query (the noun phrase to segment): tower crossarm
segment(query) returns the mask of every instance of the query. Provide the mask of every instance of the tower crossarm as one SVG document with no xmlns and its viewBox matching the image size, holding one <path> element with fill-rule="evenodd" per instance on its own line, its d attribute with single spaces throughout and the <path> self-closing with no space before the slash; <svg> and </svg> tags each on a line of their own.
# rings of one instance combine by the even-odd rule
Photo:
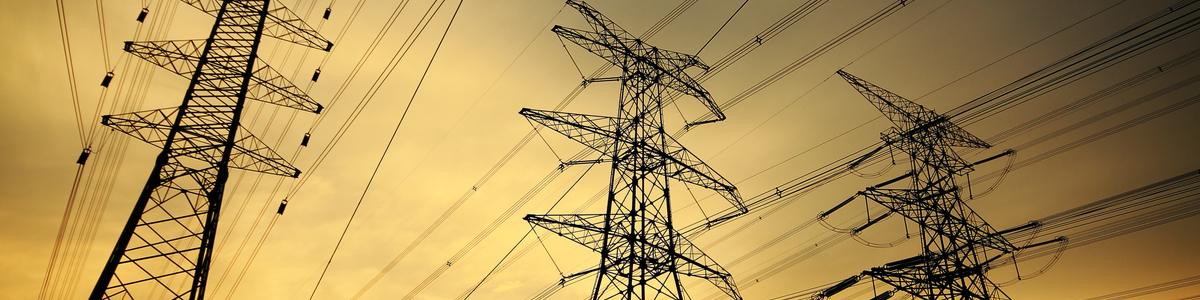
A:
<svg viewBox="0 0 1200 300">
<path fill-rule="evenodd" d="M 303 46 L 319 50 L 330 51 L 333 46 L 332 42 L 324 38 L 293 12 L 281 4 L 270 9 L 264 29 L 264 35 Z"/>
<path fill-rule="evenodd" d="M 318 114 L 323 110 L 323 106 L 314 100 L 302 90 L 296 86 L 283 75 L 269 65 L 264 63 L 256 67 L 253 76 L 253 81 L 254 85 L 248 90 L 248 98 L 272 104 L 291 108 Z"/>
<path fill-rule="evenodd" d="M 925 137 L 921 142 L 930 143 L 938 143 L 950 146 L 977 148 L 986 148 L 991 147 L 988 143 L 968 132 L 964 129 L 953 123 L 946 117 L 910 100 L 864 80 L 844 71 L 840 70 L 836 73 L 842 77 L 896 126 L 899 136 L 908 138 Z M 921 134 L 930 132 L 934 134 Z"/>
<path fill-rule="evenodd" d="M 256 63 L 247 97 L 255 100 L 309 112 L 318 113 L 322 110 L 322 106 L 310 97 L 279 72 L 262 61 Z M 190 78 L 194 72 L 199 62 L 204 40 L 175 40 L 171 41 L 158 41 L 126 42 L 125 51 L 181 76 Z M 231 79 L 241 75 L 234 65 L 245 56 L 240 54 L 233 54 L 221 55 L 217 54 L 208 56 L 208 67 L 214 68 L 212 72 L 228 71 Z M 228 62 L 232 65 L 221 70 L 223 61 Z M 207 88 L 216 88 L 211 85 Z"/>
<path fill-rule="evenodd" d="M 707 280 L 728 295 L 736 299 L 740 299 L 731 275 L 726 270 L 678 232 L 674 232 L 675 247 L 670 248 L 641 239 L 609 239 L 608 242 L 621 241 L 627 243 L 632 240 L 639 248 L 643 246 L 653 250 L 659 256 L 666 257 L 675 261 L 678 268 L 678 273 Z M 621 237 L 637 236 L 630 232 L 610 232 L 604 228 L 605 220 L 608 216 L 604 214 L 548 214 L 544 215 L 528 215 L 523 219 L 535 226 L 540 227 L 595 251 L 600 252 L 604 249 L 605 235 L 611 235 Z M 646 268 L 661 268 L 658 266 L 646 266 Z"/>
<path fill-rule="evenodd" d="M 179 0 L 182 2 L 211 15 L 215 15 L 220 9 L 222 4 L 220 0 Z"/>
<path fill-rule="evenodd" d="M 962 266 L 953 258 L 960 253 L 936 253 L 927 255 L 920 255 L 900 260 L 866 270 L 862 274 L 883 282 L 911 295 L 918 295 L 924 299 L 988 299 L 995 300 L 1010 299 L 996 284 L 986 277 L 986 265 Z"/>
<path fill-rule="evenodd" d="M 194 72 L 199 59 L 200 54 L 204 46 L 205 40 L 173 40 L 169 41 L 146 41 L 134 42 L 126 41 L 124 51 L 181 76 L 189 76 Z"/>
<path fill-rule="evenodd" d="M 567 1 L 568 5 L 577 9 L 588 23 L 592 30 L 575 29 L 561 26 L 556 26 L 551 30 L 561 37 L 571 41 L 592 53 L 625 70 L 645 69 L 655 71 L 662 74 L 639 74 L 648 78 L 659 77 L 656 83 L 695 98 L 711 112 L 711 119 L 694 122 L 688 125 L 696 125 L 724 120 L 725 116 L 720 107 L 711 97 L 707 90 L 702 87 L 699 82 L 685 72 L 688 68 L 695 67 L 706 70 L 709 68 L 697 56 L 658 48 L 648 44 L 630 34 L 586 3 L 579 1 Z"/>
<path fill-rule="evenodd" d="M 239 128 L 233 150 L 230 154 L 229 167 L 281 176 L 297 177 L 300 171 L 289 163 L 280 155 L 268 147 L 265 143 L 243 128 Z M 167 137 L 179 108 L 167 108 L 102 116 L 102 124 L 160 148 L 165 144 Z M 175 146 L 183 155 L 211 163 L 215 163 L 220 160 L 219 150 L 222 143 L 208 132 L 221 129 L 221 124 L 209 124 L 199 119 L 189 120 L 185 118 L 178 137 L 186 137 L 204 142 L 182 143 L 189 146 Z"/>
<path fill-rule="evenodd" d="M 866 198 L 883 206 L 915 222 L 924 229 L 936 232 L 943 236 L 961 241 L 957 245 L 976 245 L 1006 252 L 1015 250 L 1016 246 L 999 234 L 975 212 L 969 206 L 958 204 L 947 208 L 944 204 L 948 201 L 957 201 L 957 187 L 946 190 L 882 189 L 870 188 L 859 193 Z M 953 232 L 947 231 L 948 228 L 954 228 Z"/>
<path fill-rule="evenodd" d="M 735 186 L 672 138 L 665 136 L 665 147 L 634 142 L 626 137 L 621 137 L 624 142 L 633 145 L 665 160 L 665 167 L 660 169 L 664 175 L 681 181 L 713 190 L 722 196 L 737 210 L 743 212 L 747 210 Z M 522 109 L 521 114 L 530 120 L 553 130 L 594 150 L 611 155 L 611 146 L 618 138 L 617 131 L 617 118 L 611 117 L 530 109 Z"/>
<path fill-rule="evenodd" d="M 322 36 L 293 12 L 281 4 L 271 3 L 264 28 L 263 35 L 315 49 L 328 51 L 332 49 L 333 44 Z M 203 12 L 215 16 L 221 7 L 221 0 L 179 0 Z"/>
<path fill-rule="evenodd" d="M 725 116 L 719 106 L 707 91 L 692 77 L 683 71 L 691 67 L 708 68 L 698 58 L 692 55 L 657 48 L 649 45 L 640 40 L 628 39 L 618 36 L 604 34 L 559 26 L 555 26 L 552 31 L 611 63 L 628 70 L 638 69 L 647 70 L 653 70 L 654 74 L 632 73 L 626 75 L 657 79 L 656 84 L 663 85 L 681 93 L 694 97 L 714 115 L 714 120 L 724 120 Z M 648 68 L 638 68 L 639 64 Z"/>
</svg>

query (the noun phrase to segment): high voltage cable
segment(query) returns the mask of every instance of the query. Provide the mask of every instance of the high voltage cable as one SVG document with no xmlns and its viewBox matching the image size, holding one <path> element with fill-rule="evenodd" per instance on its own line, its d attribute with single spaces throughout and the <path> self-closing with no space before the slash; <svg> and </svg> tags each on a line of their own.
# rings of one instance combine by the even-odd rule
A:
<svg viewBox="0 0 1200 300">
<path fill-rule="evenodd" d="M 75 121 L 80 141 L 80 148 L 86 147 L 85 135 L 78 89 L 75 76 L 75 68 L 72 56 L 69 31 L 66 15 L 64 0 L 55 0 L 57 18 L 59 27 L 60 41 L 62 44 L 63 56 L 66 69 L 69 88 L 68 92 L 71 97 Z"/>
<path fill-rule="evenodd" d="M 108 46 L 107 32 L 102 0 L 95 0 L 97 20 L 101 47 L 102 57 L 106 71 L 112 71 Z"/>
<path fill-rule="evenodd" d="M 1080 110 L 1122 90 L 1137 86 L 1168 71 L 1195 61 L 1200 57 L 1200 48 L 1178 58 L 1145 71 L 1105 89 L 1076 101 L 1040 115 L 1020 125 L 994 135 L 987 140 L 997 143 L 1002 143 L 1007 141 L 1013 136 L 1021 132 L 1027 131 L 1034 127 L 1039 126 L 1053 120 L 1058 116 Z"/>
<path fill-rule="evenodd" d="M 908 4 L 907 0 L 894 1 L 894 2 L 857 23 L 853 26 L 793 61 L 742 91 L 722 103 L 720 108 L 725 109 L 738 104 L 789 75 L 793 72 L 806 65 L 857 35 L 871 28 L 879 22 L 897 12 Z M 711 112 L 701 117 L 701 119 L 712 117 Z"/>
<path fill-rule="evenodd" d="M 819 87 L 825 84 L 828 80 L 833 78 L 835 74 L 832 73 L 821 81 L 811 87 L 806 91 L 793 99 L 784 106 L 776 110 L 749 130 L 741 135 L 732 142 L 718 151 L 715 155 L 721 155 L 748 136 L 762 128 L 766 124 L 777 117 L 797 103 L 802 99 L 804 99 Z M 954 0 L 947 0 L 933 9 L 927 12 L 923 15 L 903 28 L 853 59 L 842 68 L 846 68 L 864 57 L 872 53 L 881 47 L 907 31 L 927 18 L 940 10 Z M 883 116 L 878 116 L 858 126 L 851 130 L 855 130 L 875 121 L 883 118 Z M 915 98 L 920 99 L 925 96 Z M 981 70 L 982 68 L 976 69 Z M 952 84 L 953 82 L 946 85 Z"/>
<path fill-rule="evenodd" d="M 63 225 L 70 224 L 69 228 L 60 228 L 60 235 L 56 240 L 38 298 L 54 298 L 54 292 L 74 292 L 69 288 L 77 281 L 83 258 L 87 251 L 79 248 L 90 249 L 96 226 L 99 220 L 99 211 L 107 201 L 106 195 L 111 192 L 111 181 L 104 178 L 112 178 L 111 164 L 114 157 L 123 157 L 124 148 L 120 147 L 114 152 L 104 151 L 106 143 L 103 138 L 99 147 L 92 149 L 101 154 L 99 158 L 100 168 L 89 168 L 87 175 L 83 176 L 83 185 L 81 190 L 77 180 L 73 185 L 71 198 L 75 198 L 77 193 L 82 197 L 76 212 L 72 213 L 70 205 L 64 212 Z M 94 190 L 91 185 L 96 174 L 102 174 L 101 182 Z M 67 269 L 55 271 L 60 254 L 66 255 L 60 258 Z M 101 92 L 101 100 L 97 104 L 97 114 L 99 114 L 107 88 Z M 117 94 L 119 96 L 122 85 L 126 81 L 118 80 Z M 140 22 L 135 31 L 135 37 L 141 32 L 142 25 Z M 130 62 L 126 60 L 122 70 L 127 70 Z M 119 101 L 114 101 L 111 105 L 116 106 Z M 81 166 L 77 172 L 81 172 L 85 169 Z M 98 190 L 106 190 L 100 193 L 92 192 Z M 160 24 L 156 21 L 152 24 Z M 130 102 L 126 101 L 126 107 Z M 128 143 L 118 143 L 123 145 Z"/>
<path fill-rule="evenodd" d="M 364 53 L 354 65 L 349 74 L 338 87 L 329 101 L 329 106 L 331 110 L 335 106 L 342 97 L 368 60 L 375 51 L 382 41 L 384 36 L 388 33 L 399 17 L 405 10 L 410 2 L 409 0 L 402 0 L 392 12 L 384 24 L 369 43 Z M 318 126 L 324 119 L 327 114 L 322 114 L 310 127 L 310 132 Z M 364 1 L 360 1 L 356 6 L 351 14 L 353 19 L 361 9 Z M 349 24 L 339 33 L 339 37 L 347 32 Z M 326 62 L 322 61 L 322 65 Z"/>
<path fill-rule="evenodd" d="M 963 104 L 946 114 L 949 118 L 962 119 L 968 122 L 984 114 L 995 114 L 1001 104 L 992 104 L 999 99 L 1024 97 L 1041 92 L 1051 87 L 1064 85 L 1109 67 L 1115 64 L 1195 31 L 1200 18 L 1200 7 L 1195 0 L 1183 0 L 1119 31 L 1100 42 L 1090 45 L 1082 50 L 1062 59 L 1003 88 L 995 90 L 986 95 Z M 985 109 L 972 110 L 968 115 L 965 107 L 981 106 Z M 1055 79 L 1049 82 L 1037 81 L 1051 76 Z M 1132 36 L 1122 39 L 1117 39 L 1128 35 Z"/>
<path fill-rule="evenodd" d="M 299 188 L 313 173 L 349 128 L 347 124 L 352 124 L 357 118 L 357 114 L 361 112 L 363 102 L 368 102 L 373 98 L 374 94 L 369 91 L 368 95 L 364 97 L 360 104 L 335 135 L 333 140 L 326 146 L 318 156 L 317 159 L 307 174 L 299 180 L 299 184 L 293 183 L 294 189 L 290 189 L 284 199 L 294 199 L 294 194 Z M 419 22 L 403 43 L 385 69 L 390 70 L 394 70 L 400 58 L 406 56 L 408 50 L 414 45 L 416 36 L 419 36 L 432 19 L 430 12 L 433 8 L 432 3 L 430 9 L 426 11 L 426 18 L 422 16 L 423 23 Z M 268 225 L 254 247 L 250 257 L 248 258 L 236 280 L 234 289 L 240 285 L 241 280 L 252 264 L 262 246 L 273 228 L 278 218 L 278 214 L 271 218 Z M 355 8 L 355 12 L 351 14 L 349 22 L 342 30 L 339 34 L 339 38 L 348 31 L 349 25 L 356 17 L 361 8 L 363 1 L 359 1 Z M 376 83 L 372 85 L 372 89 L 378 89 L 381 85 L 377 84 L 389 76 L 391 71 L 385 71 L 376 79 Z M 265 211 L 266 207 L 265 204 L 259 214 L 259 219 Z M 293 154 L 292 159 L 294 160 L 300 152 L 297 148 L 297 152 Z M 408 1 L 397 7 L 398 11 L 402 9 Z M 379 32 L 380 38 L 386 30 Z M 322 62 L 323 63 L 328 60 L 328 54 Z M 258 219 L 256 219 L 255 224 L 251 229 L 257 226 Z M 230 297 L 234 291 L 231 289 Z M 274 189 L 271 194 L 275 195 Z M 419 28 L 421 32 L 416 32 Z M 275 188 L 279 188 L 278 183 Z M 378 43 L 378 37 L 375 42 Z"/>
<path fill-rule="evenodd" d="M 461 197 L 444 211 L 414 239 L 407 244 L 404 249 L 394 256 L 392 260 L 352 296 L 352 299 L 360 298 L 365 292 L 369 290 L 378 282 L 395 266 L 410 253 L 418 247 L 454 213 L 463 206 L 468 197 Z M 534 43 L 544 33 L 540 30 L 522 49 L 510 62 L 501 73 L 472 104 L 468 111 L 472 110 L 482 99 L 499 81 L 517 61 Z M 553 21 L 562 11 L 564 5 L 551 17 L 543 27 L 543 32 L 551 26 Z M 424 157 L 428 157 L 436 147 L 445 141 L 446 134 L 428 151 Z M 466 117 L 465 111 L 452 126 L 456 128 Z M 427 159 L 422 159 L 421 162 L 427 162 Z M 399 182 L 404 182 L 407 176 Z"/>
<path fill-rule="evenodd" d="M 1135 288 L 1111 293 L 1095 297 L 1088 298 L 1084 300 L 1107 300 L 1126 299 L 1148 295 L 1197 285 L 1200 284 L 1200 275 L 1195 275 L 1187 277 Z"/>
<path fill-rule="evenodd" d="M 444 4 L 445 0 L 432 2 L 424 14 L 402 43 L 401 47 L 394 52 L 388 63 L 368 88 L 367 92 L 352 111 L 350 116 L 341 124 L 327 145 L 317 155 L 307 173 L 294 183 L 288 190 L 286 198 L 292 199 L 299 190 L 316 172 L 344 136 L 349 129 L 357 120 L 365 108 L 373 99 L 377 92 L 398 66 L 400 61 L 404 58 L 415 44 L 416 39 L 423 33 L 432 20 L 435 7 L 439 2 Z"/>
<path fill-rule="evenodd" d="M 536 232 L 536 228 L 531 225 L 530 230 L 521 238 L 518 241 L 488 273 L 470 289 L 463 295 L 458 298 L 461 299 L 465 299 L 470 297 L 488 278 L 492 274 L 502 267 L 504 260 L 509 257 L 531 232 L 537 237 L 540 244 L 544 247 L 546 247 Z M 550 207 L 546 209 L 546 213 L 549 213 L 563 201 L 566 197 L 583 179 L 597 164 L 590 164 L 571 185 L 566 188 L 562 194 Z M 562 275 L 562 270 L 558 268 L 560 275 Z M 547 255 L 550 255 L 548 248 L 546 251 Z"/>
<path fill-rule="evenodd" d="M 464 0 L 460 0 L 456 6 L 429 60 L 400 117 L 368 181 L 359 199 L 330 256 L 329 260 L 326 264 L 314 287 L 309 299 L 313 298 L 321 283 L 347 232 L 372 183 L 399 131 L 424 81 L 436 58 L 445 39 L 455 20 Z M 438 6 L 439 11 L 442 4 L 446 1 L 442 1 Z M 433 12 L 436 14 L 437 10 Z"/>
<path fill-rule="evenodd" d="M 738 7 L 730 16 L 714 33 L 696 52 L 694 55 L 698 56 L 733 19 L 745 6 L 750 0 L 745 0 Z"/>
</svg>

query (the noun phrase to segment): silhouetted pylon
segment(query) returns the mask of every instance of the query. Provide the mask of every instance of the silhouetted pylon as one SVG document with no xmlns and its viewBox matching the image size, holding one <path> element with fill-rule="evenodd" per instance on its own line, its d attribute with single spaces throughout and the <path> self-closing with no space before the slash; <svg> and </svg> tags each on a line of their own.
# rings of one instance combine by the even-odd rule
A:
<svg viewBox="0 0 1200 300">
<path fill-rule="evenodd" d="M 162 148 L 149 177 L 90 295 L 91 299 L 128 298 L 160 291 L 162 298 L 183 299 L 203 299 L 212 257 L 220 209 L 230 168 L 294 177 L 300 175 L 298 170 L 240 125 L 246 100 L 256 100 L 319 114 L 321 106 L 276 71 L 259 60 L 257 54 L 263 35 L 326 51 L 333 46 L 289 10 L 268 0 L 181 0 L 217 18 L 209 37 L 201 40 L 127 42 L 123 50 L 191 80 L 179 107 L 103 116 L 104 125 Z"/>
<path fill-rule="evenodd" d="M 868 217 L 867 222 L 852 230 L 850 234 L 856 234 L 896 213 L 918 225 L 922 251 L 919 255 L 872 268 L 849 278 L 815 295 L 818 299 L 827 298 L 853 285 L 865 277 L 885 283 L 918 299 L 1010 299 L 985 275 L 991 262 L 1023 249 L 1059 242 L 1064 238 L 1018 246 L 1008 240 L 1004 235 L 1041 226 L 1035 222 L 1002 231 L 996 230 L 964 203 L 963 190 L 957 181 L 957 177 L 966 176 L 977 165 L 1013 154 L 1012 149 L 973 163 L 965 162 L 953 148 L 991 148 L 989 144 L 953 123 L 945 116 L 843 71 L 838 73 L 893 123 L 894 127 L 883 134 L 883 145 L 858 160 L 856 165 L 885 148 L 890 147 L 909 156 L 910 170 L 905 174 L 863 190 L 818 216 L 823 219 L 859 197 L 886 207 L 889 211 L 875 217 Z M 876 295 L 876 299 L 889 299 L 897 291 L 886 291 Z M 908 179 L 910 186 L 905 188 L 889 188 L 894 184 Z"/>
<path fill-rule="evenodd" d="M 678 232 L 673 225 L 668 179 L 673 179 L 714 190 L 740 211 L 746 210 L 735 187 L 664 132 L 662 105 L 666 94 L 672 91 L 695 97 L 712 112 L 713 118 L 692 123 L 693 125 L 724 120 L 724 115 L 705 89 L 683 70 L 693 67 L 706 68 L 696 56 L 656 48 L 634 37 L 584 2 L 566 1 L 586 18 L 591 31 L 555 26 L 551 31 L 621 68 L 621 77 L 603 79 L 621 82 L 618 116 L 612 117 L 527 109 L 520 111 L 526 118 L 554 130 L 603 154 L 603 159 L 595 161 L 612 163 L 606 213 L 529 215 L 524 219 L 536 226 L 546 229 L 600 253 L 601 261 L 598 267 L 574 275 L 597 273 L 592 299 L 685 299 L 680 276 L 700 277 L 711 282 L 730 297 L 740 299 L 731 275 Z"/>
</svg>

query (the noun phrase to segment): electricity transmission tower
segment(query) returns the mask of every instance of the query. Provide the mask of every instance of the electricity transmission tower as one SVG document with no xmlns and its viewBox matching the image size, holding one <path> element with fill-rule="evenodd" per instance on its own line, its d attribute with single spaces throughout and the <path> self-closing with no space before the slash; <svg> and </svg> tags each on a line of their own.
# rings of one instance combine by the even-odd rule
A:
<svg viewBox="0 0 1200 300">
<path fill-rule="evenodd" d="M 817 294 L 815 298 L 827 298 L 855 284 L 865 276 L 896 288 L 876 295 L 875 299 L 888 299 L 899 290 L 920 299 L 1010 299 L 986 275 L 990 263 L 1020 250 L 1065 241 L 1062 237 L 1047 241 L 1022 245 L 1013 244 L 1005 235 L 1034 228 L 1040 225 L 1033 222 L 1007 230 L 997 231 L 966 205 L 963 199 L 963 188 L 957 181 L 958 177 L 966 176 L 977 165 L 1012 154 L 1011 150 L 970 164 L 959 156 L 954 148 L 991 148 L 989 144 L 953 123 L 945 116 L 843 71 L 837 72 L 893 123 L 894 127 L 882 134 L 883 145 L 856 161 L 855 166 L 887 147 L 908 155 L 911 169 L 906 174 L 863 190 L 818 217 L 825 218 L 859 197 L 887 208 L 887 212 L 872 218 L 868 215 L 867 222 L 851 231 L 856 234 L 893 214 L 898 214 L 918 225 L 922 251 L 919 255 L 872 268 L 845 280 Z M 886 187 L 907 179 L 911 186 L 903 189 Z"/>
<path fill-rule="evenodd" d="M 162 148 L 149 177 L 89 298 L 130 298 L 152 292 L 164 292 L 167 298 L 203 299 L 212 257 L 219 214 L 230 168 L 294 177 L 300 172 L 240 125 L 245 101 L 251 99 L 319 114 L 321 106 L 276 71 L 256 58 L 262 38 L 267 36 L 329 52 L 332 45 L 291 11 L 268 0 L 181 0 L 216 18 L 208 39 L 168 41 L 126 42 L 124 50 L 170 71 L 190 79 L 182 104 L 176 107 L 105 116 L 102 124 Z"/>
<path fill-rule="evenodd" d="M 606 212 L 601 214 L 563 214 L 527 215 L 524 219 L 534 225 L 556 233 L 601 254 L 599 267 L 574 274 L 570 277 L 596 272 L 597 278 L 591 297 L 595 299 L 685 299 L 680 276 L 684 275 L 706 279 L 732 298 L 740 298 L 730 274 L 678 232 L 673 225 L 668 179 L 673 179 L 714 190 L 742 212 L 746 210 L 735 187 L 664 132 L 662 106 L 668 93 L 679 93 L 697 98 L 712 112 L 713 118 L 694 122 L 688 126 L 724 120 L 724 115 L 705 89 L 683 70 L 693 67 L 708 68 L 695 56 L 656 48 L 636 38 L 584 2 L 567 0 L 567 4 L 579 11 L 585 18 L 591 30 L 573 29 L 555 25 L 553 32 L 622 69 L 622 75 L 612 78 L 597 78 L 590 81 L 618 81 L 621 85 L 618 115 L 613 117 L 528 109 L 520 111 L 523 116 L 602 153 L 602 158 L 590 163 L 611 163 L 610 185 Z"/>
</svg>

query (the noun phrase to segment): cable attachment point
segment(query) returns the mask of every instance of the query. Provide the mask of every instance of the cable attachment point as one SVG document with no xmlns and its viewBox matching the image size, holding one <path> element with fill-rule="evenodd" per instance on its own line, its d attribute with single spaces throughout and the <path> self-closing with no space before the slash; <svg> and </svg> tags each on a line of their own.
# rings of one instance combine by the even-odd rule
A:
<svg viewBox="0 0 1200 300">
<path fill-rule="evenodd" d="M 113 72 L 109 71 L 110 72 L 106 72 L 106 73 L 102 80 L 101 85 L 103 87 L 108 88 L 115 74 Z"/>
<path fill-rule="evenodd" d="M 85 165 L 87 161 L 90 156 L 91 152 L 90 148 L 84 148 L 78 157 L 76 163 L 80 165 Z"/>
<path fill-rule="evenodd" d="M 277 210 L 277 215 L 283 215 L 284 212 L 288 203 L 288 201 L 287 199 L 283 199 L 280 203 Z"/>
</svg>

